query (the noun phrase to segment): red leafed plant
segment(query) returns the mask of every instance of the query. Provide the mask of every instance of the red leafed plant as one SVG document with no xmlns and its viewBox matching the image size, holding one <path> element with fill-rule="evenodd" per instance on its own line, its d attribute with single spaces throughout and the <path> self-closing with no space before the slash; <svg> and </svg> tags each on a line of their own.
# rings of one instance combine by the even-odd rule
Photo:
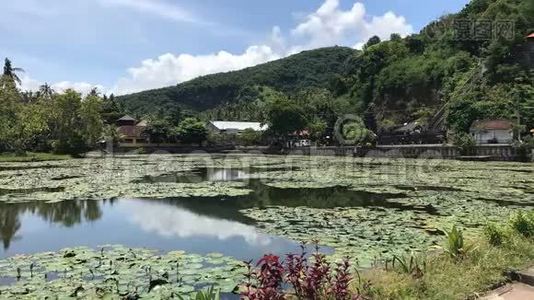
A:
<svg viewBox="0 0 534 300">
<path fill-rule="evenodd" d="M 352 280 L 350 269 L 350 263 L 348 259 L 339 262 L 332 268 L 325 255 L 320 253 L 317 246 L 315 252 L 308 259 L 303 245 L 301 254 L 287 254 L 285 261 L 281 262 L 279 257 L 274 255 L 266 255 L 258 261 L 256 267 L 251 266 L 251 261 L 247 262 L 248 270 L 245 283 L 240 297 L 245 300 L 296 299 L 316 300 L 323 299 L 341 300 L 365 299 L 360 295 L 349 290 L 349 285 Z"/>
</svg>

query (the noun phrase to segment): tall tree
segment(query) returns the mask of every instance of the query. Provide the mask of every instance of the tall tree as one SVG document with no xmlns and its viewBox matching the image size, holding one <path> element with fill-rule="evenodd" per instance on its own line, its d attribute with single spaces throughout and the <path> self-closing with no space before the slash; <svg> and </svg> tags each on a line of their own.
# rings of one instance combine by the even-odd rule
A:
<svg viewBox="0 0 534 300">
<path fill-rule="evenodd" d="M 267 116 L 269 127 L 269 132 L 280 139 L 286 140 L 289 135 L 297 131 L 303 130 L 307 126 L 307 122 L 304 111 L 299 105 L 291 101 L 285 97 L 278 97 L 268 102 Z"/>
<path fill-rule="evenodd" d="M 86 96 L 82 102 L 80 113 L 80 116 L 83 123 L 83 133 L 86 140 L 87 145 L 92 146 L 96 145 L 98 141 L 102 136 L 102 133 L 104 128 L 104 124 L 101 117 L 102 107 L 103 106 L 102 99 L 98 95 L 98 93 L 91 93 Z"/>
<path fill-rule="evenodd" d="M 47 83 L 45 83 L 39 87 L 39 95 L 42 99 L 49 100 L 50 100 L 55 93 L 54 89 Z"/>
<path fill-rule="evenodd" d="M 106 124 L 115 124 L 115 122 L 125 114 L 117 102 L 113 93 L 108 97 L 104 96 L 103 101 L 101 114 L 103 119 Z"/>
<path fill-rule="evenodd" d="M 13 67 L 11 61 L 7 58 L 5 58 L 5 62 L 3 72 L 3 77 L 11 81 L 12 82 L 20 85 L 21 84 L 21 80 L 17 73 L 25 71 L 21 68 L 15 67 Z"/>
<path fill-rule="evenodd" d="M 52 134 L 54 151 L 60 153 L 77 154 L 85 152 L 87 148 L 86 140 L 84 136 L 84 131 L 83 122 L 81 117 L 82 101 L 81 94 L 73 90 L 68 89 L 62 94 L 56 96 L 54 99 L 53 107 L 50 111 L 51 117 L 53 120 L 53 130 Z"/>
<path fill-rule="evenodd" d="M 185 118 L 179 125 L 177 130 L 178 136 L 181 142 L 188 143 L 192 143 L 199 144 L 206 140 L 208 133 L 205 127 L 204 123 L 194 118 Z"/>
<path fill-rule="evenodd" d="M 18 120 L 18 114 L 21 105 L 19 92 L 13 82 L 3 75 L 0 79 L 0 130 L 0 151 L 9 151 L 14 150 L 14 140 L 15 138 Z"/>
</svg>

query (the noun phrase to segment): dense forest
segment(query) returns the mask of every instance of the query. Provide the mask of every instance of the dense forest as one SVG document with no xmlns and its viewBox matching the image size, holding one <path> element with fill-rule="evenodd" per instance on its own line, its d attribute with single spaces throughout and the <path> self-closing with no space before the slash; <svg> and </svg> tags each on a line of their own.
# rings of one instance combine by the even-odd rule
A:
<svg viewBox="0 0 534 300">
<path fill-rule="evenodd" d="M 519 129 L 534 128 L 534 40 L 526 37 L 534 31 L 534 0 L 473 0 L 460 13 L 443 16 L 422 29 L 419 33 L 403 38 L 394 33 L 387 42 L 373 36 L 361 51 L 340 47 L 325 48 L 308 51 L 279 60 L 238 71 L 205 76 L 175 86 L 118 97 L 118 101 L 132 114 L 139 115 L 168 111 L 179 108 L 207 119 L 212 118 L 234 120 L 265 120 L 268 113 L 267 104 L 281 98 L 303 107 L 306 112 L 306 125 L 333 129 L 336 118 L 346 114 L 357 114 L 372 131 L 386 131 L 403 122 L 417 121 L 424 125 L 447 128 L 452 133 L 466 132 L 474 120 L 488 118 L 506 118 L 514 120 Z"/>
<path fill-rule="evenodd" d="M 247 90 L 254 86 L 267 86 L 288 94 L 311 87 L 329 88 L 332 78 L 344 71 L 346 61 L 356 52 L 352 49 L 340 47 L 322 49 L 307 51 L 279 60 L 237 71 L 204 76 L 172 87 L 157 89 L 119 97 L 117 98 L 132 113 L 140 115 L 165 110 L 170 107 L 177 105 L 185 109 L 197 112 L 217 107 L 224 104 L 236 102 L 236 100 L 246 98 Z"/>
<path fill-rule="evenodd" d="M 5 152 L 23 153 L 27 151 L 52 152 L 65 154 L 78 155 L 96 147 L 100 140 L 104 138 L 118 139 L 117 133 L 113 123 L 122 114 L 113 97 L 102 96 L 95 88 L 85 96 L 73 90 L 67 90 L 62 93 L 55 92 L 48 84 L 42 85 L 38 91 L 29 91 L 21 92 L 18 88 L 20 81 L 18 74 L 23 69 L 12 66 L 11 61 L 6 58 L 0 82 L 0 138 L 0 153 Z"/>
</svg>

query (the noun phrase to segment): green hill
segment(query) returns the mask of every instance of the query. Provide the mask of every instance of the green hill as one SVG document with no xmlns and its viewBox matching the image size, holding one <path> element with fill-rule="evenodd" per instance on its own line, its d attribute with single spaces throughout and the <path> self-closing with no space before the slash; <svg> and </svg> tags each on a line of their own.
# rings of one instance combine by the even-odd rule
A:
<svg viewBox="0 0 534 300">
<path fill-rule="evenodd" d="M 285 93 L 291 93 L 308 87 L 328 87 L 333 79 L 345 70 L 347 59 L 355 54 L 356 50 L 344 47 L 332 47 L 307 51 L 281 59 L 241 70 L 204 76 L 173 86 L 117 97 L 118 101 L 131 113 L 139 115 L 156 112 L 155 110 L 165 111 L 179 105 L 183 109 L 199 112 L 232 102 L 236 100 L 244 88 L 258 85 L 271 87 Z"/>
<path fill-rule="evenodd" d="M 416 120 L 431 127 L 447 128 L 455 132 L 466 132 L 473 120 L 489 118 L 519 119 L 523 129 L 534 127 L 534 40 L 525 38 L 534 31 L 534 0 L 473 0 L 458 14 L 446 15 L 428 25 L 419 33 L 403 38 L 393 34 L 388 42 L 373 38 L 361 51 L 340 47 L 318 49 L 304 52 L 279 60 L 238 71 L 201 77 L 175 86 L 119 97 L 120 101 L 129 112 L 139 115 L 178 107 L 212 117 L 231 119 L 260 119 L 267 99 L 282 95 L 304 107 L 311 106 L 308 122 L 324 122 L 328 128 L 332 128 L 338 116 L 349 113 L 362 116 L 367 126 L 376 131 L 387 131 L 395 125 Z"/>
<path fill-rule="evenodd" d="M 391 40 L 370 46 L 353 61 L 353 68 L 346 76 L 350 90 L 347 97 L 358 107 L 374 117 L 378 130 L 390 127 L 394 124 L 417 120 L 424 124 L 439 121 L 452 131 L 465 132 L 474 120 L 488 118 L 515 118 L 520 115 L 522 125 L 534 126 L 534 40 L 527 40 L 527 36 L 534 31 L 534 0 L 473 0 L 459 13 L 445 16 L 427 26 L 419 33 L 402 39 L 394 35 Z"/>
</svg>

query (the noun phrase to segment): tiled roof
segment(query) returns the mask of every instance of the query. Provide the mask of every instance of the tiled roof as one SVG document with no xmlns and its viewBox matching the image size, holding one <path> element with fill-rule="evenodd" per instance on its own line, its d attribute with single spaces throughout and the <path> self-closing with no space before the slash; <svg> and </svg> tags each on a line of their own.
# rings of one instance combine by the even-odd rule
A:
<svg viewBox="0 0 534 300">
<path fill-rule="evenodd" d="M 211 124 L 215 127 L 220 130 L 239 130 L 252 129 L 256 131 L 265 131 L 268 127 L 267 125 L 263 125 L 259 122 L 246 122 L 224 121 L 210 121 Z"/>
<path fill-rule="evenodd" d="M 128 115 L 126 115 L 117 120 L 120 121 L 134 121 L 134 122 L 136 121 L 135 118 L 132 117 Z"/>
<path fill-rule="evenodd" d="M 514 124 L 510 121 L 508 120 L 504 120 L 500 119 L 502 120 L 478 120 L 473 123 L 471 127 L 472 130 L 507 130 L 512 129 L 513 125 Z"/>
</svg>

